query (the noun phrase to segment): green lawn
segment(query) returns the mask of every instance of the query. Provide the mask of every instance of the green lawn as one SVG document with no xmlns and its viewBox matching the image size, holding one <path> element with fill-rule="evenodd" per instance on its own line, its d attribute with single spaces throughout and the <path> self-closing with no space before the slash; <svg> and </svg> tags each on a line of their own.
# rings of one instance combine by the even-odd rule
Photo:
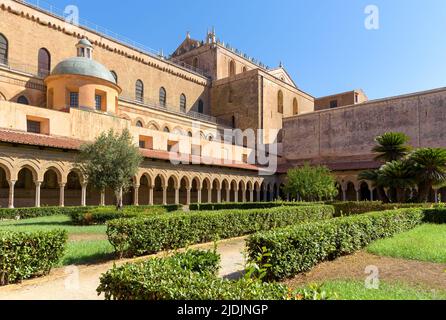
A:
<svg viewBox="0 0 446 320">
<path fill-rule="evenodd" d="M 397 283 L 387 283 L 381 282 L 379 289 L 366 289 L 364 282 L 356 281 L 329 281 L 324 284 L 322 288 L 328 292 L 333 292 L 337 294 L 337 299 L 342 300 L 446 300 L 446 291 L 430 290 L 422 288 L 417 288 L 409 286 L 405 284 Z"/>
<path fill-rule="evenodd" d="M 80 226 L 72 225 L 69 216 L 50 216 L 45 217 L 29 219 L 17 221 L 0 221 L 0 230 L 5 230 L 26 232 L 41 231 L 47 231 L 57 229 L 62 229 L 67 231 L 70 237 L 76 236 L 75 240 L 70 240 L 67 244 L 66 251 L 62 261 L 60 261 L 59 266 L 63 266 L 77 264 L 89 264 L 112 259 L 114 250 L 108 240 L 88 240 L 89 237 L 94 238 L 106 237 L 106 225 L 90 226 Z M 85 237 L 87 240 L 81 238 Z"/>
<path fill-rule="evenodd" d="M 435 225 L 427 224 L 418 227 L 412 230 L 395 236 L 391 238 L 383 239 L 375 242 L 368 247 L 368 252 L 376 255 L 407 259 L 440 263 L 446 263 L 446 225 Z"/>
</svg>

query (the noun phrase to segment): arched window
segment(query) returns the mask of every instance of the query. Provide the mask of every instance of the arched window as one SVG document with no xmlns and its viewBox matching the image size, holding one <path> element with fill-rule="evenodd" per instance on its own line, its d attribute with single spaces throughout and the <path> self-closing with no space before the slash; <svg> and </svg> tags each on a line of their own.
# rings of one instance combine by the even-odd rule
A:
<svg viewBox="0 0 446 320">
<path fill-rule="evenodd" d="M 283 104 L 283 92 L 280 90 L 279 89 L 278 96 L 278 113 L 282 113 L 283 114 L 284 105 Z"/>
<path fill-rule="evenodd" d="M 186 113 L 186 98 L 185 94 L 181 94 L 180 99 L 180 111 L 184 113 Z"/>
<path fill-rule="evenodd" d="M 193 66 L 194 68 L 198 68 L 199 64 L 199 61 L 197 57 L 196 56 L 193 60 Z"/>
<path fill-rule="evenodd" d="M 143 102 L 144 100 L 144 85 L 142 81 L 141 80 L 137 80 L 136 84 L 135 95 L 137 101 L 139 102 Z"/>
<path fill-rule="evenodd" d="M 29 105 L 29 103 L 28 99 L 24 96 L 23 95 L 21 96 L 17 99 L 17 102 L 20 104 L 26 105 Z"/>
<path fill-rule="evenodd" d="M 234 60 L 231 60 L 229 63 L 229 75 L 230 77 L 235 76 L 236 72 L 236 66 Z"/>
<path fill-rule="evenodd" d="M 170 133 L 170 129 L 166 126 L 163 130 L 163 132 L 168 133 Z"/>
<path fill-rule="evenodd" d="M 193 136 L 192 132 L 190 131 L 189 130 L 188 135 L 191 139 Z"/>
<path fill-rule="evenodd" d="M 143 123 L 141 121 L 137 121 L 136 123 L 136 127 L 142 128 L 143 127 Z"/>
<path fill-rule="evenodd" d="M 116 72 L 115 71 L 111 71 L 111 73 L 113 76 L 117 85 L 118 82 L 118 77 Z"/>
<path fill-rule="evenodd" d="M 245 65 L 242 70 L 244 71 L 242 72 L 247 72 L 247 67 Z"/>
<path fill-rule="evenodd" d="M 198 112 L 200 113 L 204 113 L 204 104 L 202 100 L 200 99 L 198 103 Z"/>
<path fill-rule="evenodd" d="M 165 107 L 166 107 L 166 89 L 165 91 L 164 87 L 161 87 L 159 91 L 159 102 L 160 106 Z"/>
<path fill-rule="evenodd" d="M 8 41 L 6 38 L 6 37 L 1 34 L 0 35 L 0 64 L 8 64 Z"/>
<path fill-rule="evenodd" d="M 293 115 L 297 115 L 299 110 L 298 109 L 298 103 L 297 98 L 294 98 L 293 101 Z"/>
<path fill-rule="evenodd" d="M 51 70 L 51 56 L 48 50 L 44 48 L 40 48 L 38 54 L 38 74 L 40 77 L 44 77 L 48 76 Z"/>
</svg>

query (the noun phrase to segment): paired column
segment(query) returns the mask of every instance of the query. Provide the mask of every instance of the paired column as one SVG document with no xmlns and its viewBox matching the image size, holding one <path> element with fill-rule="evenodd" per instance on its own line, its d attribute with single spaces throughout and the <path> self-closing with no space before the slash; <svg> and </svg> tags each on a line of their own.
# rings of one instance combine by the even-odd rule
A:
<svg viewBox="0 0 446 320">
<path fill-rule="evenodd" d="M 167 186 L 166 186 L 164 187 L 163 188 L 163 205 L 167 205 Z"/>
<path fill-rule="evenodd" d="M 255 192 L 257 192 L 257 202 L 261 202 L 261 190 L 259 189 Z"/>
<path fill-rule="evenodd" d="M 60 190 L 59 188 L 59 205 L 60 207 L 64 207 L 65 205 L 65 200 L 64 202 L 65 196 L 65 194 L 64 193 L 66 184 L 64 183 L 60 183 L 59 186 Z"/>
<path fill-rule="evenodd" d="M 40 181 L 36 181 L 35 184 L 35 206 L 36 208 L 40 208 L 41 204 L 41 188 L 42 182 Z"/>
<path fill-rule="evenodd" d="M 346 189 L 342 188 L 342 198 L 344 202 L 347 201 L 347 196 Z"/>
<path fill-rule="evenodd" d="M 180 189 L 179 188 L 175 188 L 175 204 L 178 205 L 180 203 L 179 198 L 179 193 Z"/>
<path fill-rule="evenodd" d="M 222 201 L 221 197 L 221 193 L 222 189 L 220 188 L 218 189 L 217 190 L 217 203 L 221 203 Z"/>
<path fill-rule="evenodd" d="M 250 189 L 252 190 L 249 190 L 250 194 L 250 202 L 254 202 L 254 190 Z"/>
<path fill-rule="evenodd" d="M 149 186 L 149 205 L 153 205 L 154 203 L 154 188 L 153 186 Z"/>
<path fill-rule="evenodd" d="M 201 188 L 197 190 L 197 201 L 200 205 L 202 202 L 202 190 Z"/>
<path fill-rule="evenodd" d="M 186 205 L 190 205 L 191 203 L 191 188 L 187 188 L 186 191 L 187 196 L 186 199 Z"/>
<path fill-rule="evenodd" d="M 86 205 L 86 200 L 87 194 L 86 196 L 87 187 L 87 183 L 84 183 L 80 186 L 82 187 L 81 192 L 81 206 L 85 207 Z M 122 194 L 121 197 L 122 199 Z"/>
<path fill-rule="evenodd" d="M 212 188 L 211 186 L 208 190 L 208 203 L 212 203 Z"/>
<path fill-rule="evenodd" d="M 234 191 L 234 202 L 237 203 L 239 201 L 238 196 L 238 188 L 235 188 Z"/>
<path fill-rule="evenodd" d="M 225 198 L 226 202 L 230 202 L 230 188 L 226 189 L 226 200 Z"/>
<path fill-rule="evenodd" d="M 9 185 L 9 192 L 8 207 L 12 209 L 13 207 L 14 209 L 14 189 L 16 182 L 15 180 L 10 180 L 12 181 L 8 181 Z"/>
<path fill-rule="evenodd" d="M 134 185 L 134 206 L 139 206 L 139 191 L 140 185 Z"/>
</svg>

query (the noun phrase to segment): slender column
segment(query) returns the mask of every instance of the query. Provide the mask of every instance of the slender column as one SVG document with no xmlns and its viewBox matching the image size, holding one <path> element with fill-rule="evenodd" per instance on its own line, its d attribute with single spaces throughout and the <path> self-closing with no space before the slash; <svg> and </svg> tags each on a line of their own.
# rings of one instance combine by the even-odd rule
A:
<svg viewBox="0 0 446 320">
<path fill-rule="evenodd" d="M 213 192 L 212 188 L 212 187 L 208 189 L 208 203 L 212 203 L 212 190 Z"/>
<path fill-rule="evenodd" d="M 9 196 L 8 207 L 12 209 L 13 207 L 14 209 L 14 189 L 16 182 L 15 180 L 8 181 L 9 183 Z"/>
<path fill-rule="evenodd" d="M 163 187 L 163 205 L 167 205 L 167 187 Z"/>
<path fill-rule="evenodd" d="M 154 203 L 154 188 L 153 186 L 149 186 L 149 205 L 153 205 Z"/>
<path fill-rule="evenodd" d="M 374 201 L 374 190 L 376 189 L 372 188 L 370 191 L 370 197 L 371 201 Z"/>
<path fill-rule="evenodd" d="M 355 190 L 356 192 L 356 201 L 359 202 L 360 200 L 360 191 L 359 190 Z"/>
<path fill-rule="evenodd" d="M 86 205 L 86 198 L 87 184 L 85 183 L 80 186 L 82 187 L 81 194 L 81 206 L 85 207 Z M 122 199 L 122 194 L 121 197 Z"/>
<path fill-rule="evenodd" d="M 230 202 L 230 188 L 226 189 L 226 200 L 225 198 L 226 202 Z"/>
<path fill-rule="evenodd" d="M 42 182 L 38 181 L 36 182 L 35 183 L 35 207 L 40 208 L 41 200 L 41 186 Z"/>
<path fill-rule="evenodd" d="M 344 203 L 346 200 L 347 202 L 347 196 L 346 189 L 343 188 L 342 191 L 342 195 Z"/>
<path fill-rule="evenodd" d="M 65 205 L 65 200 L 64 202 L 65 196 L 65 194 L 64 193 L 66 184 L 64 183 L 60 183 L 59 185 L 60 189 L 59 194 L 59 205 L 60 207 L 64 207 Z"/>
<path fill-rule="evenodd" d="M 197 192 L 197 201 L 200 205 L 202 202 L 202 189 L 198 189 Z"/>
<path fill-rule="evenodd" d="M 259 189 L 255 192 L 257 192 L 257 202 L 261 202 L 261 190 Z"/>
<path fill-rule="evenodd" d="M 105 206 L 105 199 L 106 193 L 105 195 L 105 190 L 102 190 L 100 196 L 100 206 Z"/>
<path fill-rule="evenodd" d="M 238 188 L 237 188 L 235 189 L 234 190 L 234 202 L 237 203 L 239 201 L 238 196 Z"/>
<path fill-rule="evenodd" d="M 221 203 L 222 202 L 221 199 L 221 189 L 217 189 L 217 203 Z"/>
<path fill-rule="evenodd" d="M 434 193 L 434 199 L 436 204 L 438 204 L 439 201 L 438 196 L 438 189 L 433 189 Z"/>
<path fill-rule="evenodd" d="M 242 189 L 242 201 L 243 203 L 247 202 L 246 195 L 246 189 Z"/>
<path fill-rule="evenodd" d="M 140 185 L 134 185 L 134 206 L 139 206 L 139 191 Z"/>
<path fill-rule="evenodd" d="M 254 202 L 254 190 L 250 189 L 252 190 L 249 190 L 250 196 L 250 202 Z"/>
<path fill-rule="evenodd" d="M 189 188 L 187 188 L 186 191 L 187 194 L 186 205 L 190 205 L 191 203 L 191 189 Z"/>
<path fill-rule="evenodd" d="M 180 189 L 179 188 L 175 188 L 175 204 L 178 205 L 180 203 L 179 198 L 179 193 Z"/>
<path fill-rule="evenodd" d="M 264 194 L 264 202 L 268 202 L 268 192 L 266 188 L 263 190 Z"/>
</svg>

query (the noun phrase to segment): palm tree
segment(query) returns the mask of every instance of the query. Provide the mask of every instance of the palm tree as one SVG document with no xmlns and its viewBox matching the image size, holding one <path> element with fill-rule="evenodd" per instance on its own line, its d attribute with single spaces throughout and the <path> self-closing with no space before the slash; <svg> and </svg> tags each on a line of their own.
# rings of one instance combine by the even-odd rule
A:
<svg viewBox="0 0 446 320">
<path fill-rule="evenodd" d="M 390 202 L 389 199 L 386 194 L 384 188 L 384 186 L 380 184 L 379 176 L 380 174 L 379 170 L 367 170 L 360 173 L 359 172 L 358 179 L 361 180 L 369 181 L 371 182 L 373 187 L 377 189 L 378 195 L 380 200 L 386 203 Z"/>
<path fill-rule="evenodd" d="M 379 154 L 375 158 L 376 161 L 385 162 L 389 162 L 393 161 L 400 160 L 404 157 L 411 151 L 411 147 L 407 144 L 410 139 L 406 134 L 399 132 L 389 132 L 377 137 L 375 140 L 378 145 L 373 148 L 372 151 Z"/>
<path fill-rule="evenodd" d="M 423 148 L 415 151 L 409 156 L 409 160 L 413 163 L 418 184 L 419 196 L 419 202 L 427 202 L 429 194 L 433 186 L 442 184 L 446 182 L 446 149 L 438 148 Z"/>
<path fill-rule="evenodd" d="M 411 164 L 409 161 L 399 160 L 386 163 L 379 171 L 378 182 L 380 185 L 384 185 L 394 189 L 396 192 L 396 199 L 398 203 L 404 203 L 406 199 L 406 191 L 416 185 L 416 178 Z"/>
</svg>

